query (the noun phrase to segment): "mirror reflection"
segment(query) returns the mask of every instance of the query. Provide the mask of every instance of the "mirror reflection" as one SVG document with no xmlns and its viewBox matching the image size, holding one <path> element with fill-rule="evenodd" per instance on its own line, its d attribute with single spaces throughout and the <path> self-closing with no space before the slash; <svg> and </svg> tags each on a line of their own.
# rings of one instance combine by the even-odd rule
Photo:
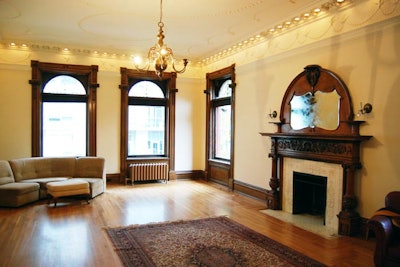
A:
<svg viewBox="0 0 400 267">
<path fill-rule="evenodd" d="M 300 96 L 293 96 L 293 97 L 290 103 L 291 109 L 290 125 L 295 130 L 303 129 L 308 127 L 312 128 L 317 127 L 329 130 L 335 130 L 339 125 L 339 118 L 340 97 L 336 90 L 331 91 L 330 93 L 318 91 L 314 93 L 310 92 Z"/>
</svg>

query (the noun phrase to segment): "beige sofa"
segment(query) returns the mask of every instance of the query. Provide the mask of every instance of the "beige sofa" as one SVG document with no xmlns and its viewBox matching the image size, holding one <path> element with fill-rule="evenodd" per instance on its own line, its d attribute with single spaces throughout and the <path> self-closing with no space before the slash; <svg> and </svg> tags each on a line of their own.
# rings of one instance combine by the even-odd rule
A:
<svg viewBox="0 0 400 267">
<path fill-rule="evenodd" d="M 47 189 L 46 184 L 50 182 L 61 181 L 77 178 L 87 181 L 90 187 L 90 194 L 92 198 L 102 193 L 106 190 L 106 181 L 104 164 L 105 162 L 104 158 L 98 157 L 34 157 L 32 158 L 25 158 L 9 160 L 10 161 L 0 160 L 0 206 L 17 207 L 41 199 L 47 198 Z"/>
</svg>

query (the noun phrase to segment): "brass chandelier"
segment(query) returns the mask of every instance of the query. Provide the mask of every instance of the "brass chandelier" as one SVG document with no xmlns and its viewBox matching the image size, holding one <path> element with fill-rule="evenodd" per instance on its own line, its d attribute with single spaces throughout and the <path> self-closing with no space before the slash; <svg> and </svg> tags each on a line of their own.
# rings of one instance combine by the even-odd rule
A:
<svg viewBox="0 0 400 267">
<path fill-rule="evenodd" d="M 148 53 L 147 58 L 143 67 L 140 66 L 138 60 L 134 60 L 134 64 L 136 69 L 140 71 L 148 71 L 151 65 L 154 65 L 155 72 L 159 78 L 162 78 L 163 73 L 167 68 L 170 63 L 173 69 L 177 73 L 181 73 L 185 72 L 188 63 L 188 59 L 182 59 L 183 64 L 183 68 L 179 70 L 175 68 L 175 62 L 173 53 L 172 49 L 167 46 L 164 42 L 164 34 L 163 30 L 164 24 L 162 21 L 162 0 L 160 0 L 160 19 L 158 23 L 159 31 L 157 37 L 157 42 L 154 46 L 149 49 Z"/>
</svg>

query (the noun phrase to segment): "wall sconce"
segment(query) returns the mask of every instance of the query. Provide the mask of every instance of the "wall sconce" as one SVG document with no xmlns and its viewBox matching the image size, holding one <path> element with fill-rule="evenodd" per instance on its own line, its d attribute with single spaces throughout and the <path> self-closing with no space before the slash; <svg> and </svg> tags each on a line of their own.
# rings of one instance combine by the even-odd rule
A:
<svg viewBox="0 0 400 267">
<path fill-rule="evenodd" d="M 277 117 L 277 111 L 274 110 L 274 111 L 271 112 L 270 110 L 270 113 L 267 115 L 272 119 L 273 119 Z"/>
<path fill-rule="evenodd" d="M 372 111 L 372 104 L 368 103 L 367 103 L 364 105 L 363 106 L 361 102 L 360 105 L 360 109 L 357 115 L 357 116 L 361 116 L 369 113 Z"/>
</svg>

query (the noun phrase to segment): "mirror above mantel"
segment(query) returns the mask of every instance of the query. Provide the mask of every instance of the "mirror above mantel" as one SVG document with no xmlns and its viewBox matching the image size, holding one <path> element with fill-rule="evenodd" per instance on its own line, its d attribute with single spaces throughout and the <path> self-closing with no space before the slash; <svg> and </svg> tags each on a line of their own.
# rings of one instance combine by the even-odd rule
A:
<svg viewBox="0 0 400 267">
<path fill-rule="evenodd" d="M 297 75 L 293 80 L 286 91 L 281 104 L 279 128 L 278 131 L 288 133 L 343 135 L 357 135 L 359 122 L 354 122 L 354 116 L 351 98 L 348 90 L 344 82 L 334 73 L 317 65 L 309 65 L 304 68 L 304 71 Z"/>
<path fill-rule="evenodd" d="M 290 125 L 293 130 L 299 130 L 307 128 L 313 128 L 318 127 L 327 130 L 336 130 L 340 124 L 339 115 L 340 97 L 335 88 L 332 92 L 326 92 L 316 91 L 315 93 L 309 92 L 299 96 L 295 95 L 294 94 L 290 102 Z"/>
<path fill-rule="evenodd" d="M 279 121 L 274 123 L 278 130 L 274 133 L 259 133 L 271 138 L 271 149 L 269 156 L 272 160 L 271 177 L 269 183 L 271 190 L 267 190 L 267 208 L 281 210 L 282 192 L 281 187 L 283 180 L 282 174 L 283 170 L 283 161 L 285 157 L 339 164 L 343 167 L 343 184 L 342 209 L 338 215 L 339 221 L 339 234 L 348 235 L 355 235 L 359 229 L 360 215 L 356 212 L 357 198 L 354 193 L 354 176 L 356 169 L 361 168 L 360 155 L 361 142 L 370 139 L 372 136 L 363 136 L 358 132 L 363 121 L 355 120 L 351 98 L 345 83 L 333 72 L 316 65 L 307 65 L 303 71 L 294 78 L 288 87 L 282 100 Z"/>
</svg>

